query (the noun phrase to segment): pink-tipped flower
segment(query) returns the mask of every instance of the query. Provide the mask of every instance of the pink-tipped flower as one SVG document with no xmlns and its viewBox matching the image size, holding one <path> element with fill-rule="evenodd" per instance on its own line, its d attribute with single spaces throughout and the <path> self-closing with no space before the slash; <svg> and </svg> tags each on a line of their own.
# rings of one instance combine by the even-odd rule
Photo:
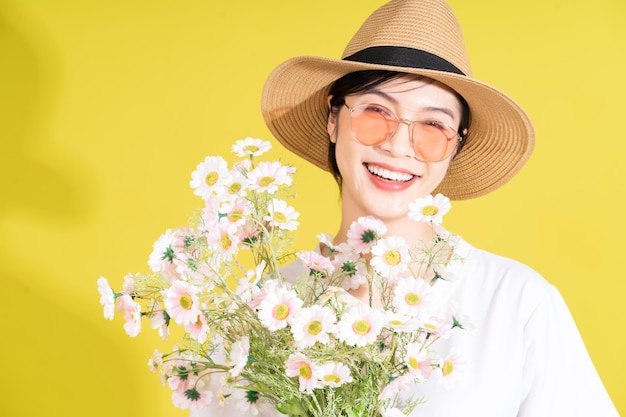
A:
<svg viewBox="0 0 626 417">
<path fill-rule="evenodd" d="M 303 302 L 293 290 L 289 290 L 282 287 L 278 287 L 270 289 L 259 306 L 258 316 L 261 322 L 272 332 L 285 327 L 292 322 L 299 312 L 302 306 Z"/>
<path fill-rule="evenodd" d="M 201 376 L 194 376 L 188 375 L 189 381 L 186 383 L 181 385 L 173 392 L 172 397 L 173 404 L 178 408 L 183 409 L 195 410 L 200 409 L 211 403 L 213 394 L 212 393 L 208 386 L 208 381 Z"/>
<path fill-rule="evenodd" d="M 348 243 L 356 251 L 364 254 L 369 253 L 372 246 L 378 240 L 387 232 L 387 228 L 381 220 L 372 216 L 359 217 L 355 222 L 352 223 L 347 233 Z"/>
<path fill-rule="evenodd" d="M 169 327 L 166 318 L 166 313 L 163 311 L 155 311 L 148 315 L 150 323 L 152 329 L 158 329 L 158 333 L 164 341 L 168 339 L 169 333 Z"/>
<path fill-rule="evenodd" d="M 405 358 L 405 362 L 409 370 L 420 380 L 426 380 L 430 378 L 432 367 L 432 360 L 428 357 L 427 352 L 423 347 L 422 343 L 411 343 L 407 345 L 407 350 Z"/>
<path fill-rule="evenodd" d="M 209 327 L 208 326 L 207 320 L 203 313 L 199 313 L 195 322 L 185 325 L 185 330 L 189 335 L 192 339 L 196 340 L 200 344 L 204 343 L 207 339 Z"/>
<path fill-rule="evenodd" d="M 236 256 L 239 248 L 240 238 L 237 226 L 231 223 L 225 222 L 220 222 L 217 228 L 207 235 L 207 241 L 212 244 L 215 251 L 219 253 L 222 258 L 231 259 Z"/>
<path fill-rule="evenodd" d="M 228 371 L 232 377 L 236 377 L 240 375 L 243 369 L 248 361 L 250 345 L 248 336 L 243 336 L 240 340 L 232 344 L 230 355 L 230 359 L 229 364 L 233 367 Z"/>
<path fill-rule="evenodd" d="M 125 322 L 124 329 L 130 337 L 135 337 L 141 331 L 141 305 L 135 302 L 129 294 L 124 294 L 116 300 L 117 310 L 123 313 Z"/>
<path fill-rule="evenodd" d="M 327 307 L 323 307 L 319 305 L 314 305 L 310 307 L 301 309 L 297 317 L 295 317 L 291 326 L 292 333 L 295 341 L 300 348 L 313 347 L 316 343 L 325 344 L 329 342 L 329 334 L 333 331 L 335 323 L 335 316 L 331 309 Z"/>
<path fill-rule="evenodd" d="M 449 388 L 453 386 L 462 375 L 465 367 L 465 362 L 459 352 L 453 347 L 450 352 L 441 362 L 439 369 L 438 368 L 439 381 L 444 387 Z"/>
<path fill-rule="evenodd" d="M 357 346 L 362 347 L 368 344 L 374 343 L 382 328 L 384 323 L 384 317 L 382 313 L 362 303 L 357 303 L 345 312 L 337 326 L 336 336 L 347 344 L 353 346 Z"/>
<path fill-rule="evenodd" d="M 221 205 L 219 211 L 220 212 L 219 216 L 221 222 L 226 222 L 238 226 L 242 226 L 246 221 L 246 217 L 250 214 L 251 210 L 248 204 L 248 201 L 243 198 L 237 197 L 232 198 L 232 199 L 224 201 Z"/>
<path fill-rule="evenodd" d="M 297 253 L 298 257 L 311 272 L 316 272 L 320 273 L 324 275 L 329 275 L 334 271 L 334 267 L 330 259 L 324 256 L 317 252 L 313 251 L 302 251 Z"/>
<path fill-rule="evenodd" d="M 384 387 L 379 396 L 379 400 L 386 400 L 391 398 L 400 393 L 408 390 L 414 381 L 413 376 L 409 374 L 405 374 L 397 377 L 391 381 Z"/>
<path fill-rule="evenodd" d="M 294 353 L 288 357 L 286 365 L 286 375 L 292 377 L 297 376 L 299 380 L 299 390 L 304 392 L 311 393 L 319 384 L 317 367 L 304 355 L 300 353 Z"/>
<path fill-rule="evenodd" d="M 419 317 L 424 314 L 429 305 L 429 298 L 433 288 L 421 278 L 408 277 L 399 279 L 394 290 L 394 294 L 392 302 L 399 312 L 407 315 L 411 317 Z"/>
<path fill-rule="evenodd" d="M 191 324 L 197 321 L 198 317 L 201 313 L 197 296 L 197 288 L 184 281 L 175 281 L 170 288 L 164 291 L 164 304 L 167 312 L 172 319 L 178 324 L 184 326 Z"/>
</svg>

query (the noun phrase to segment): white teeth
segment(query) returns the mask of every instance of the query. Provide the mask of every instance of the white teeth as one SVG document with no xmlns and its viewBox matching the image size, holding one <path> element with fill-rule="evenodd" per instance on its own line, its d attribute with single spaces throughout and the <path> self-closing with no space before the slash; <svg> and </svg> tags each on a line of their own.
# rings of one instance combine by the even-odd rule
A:
<svg viewBox="0 0 626 417">
<path fill-rule="evenodd" d="M 405 182 L 411 180 L 414 176 L 410 174 L 396 172 L 385 169 L 380 167 L 374 166 L 367 164 L 367 169 L 373 174 L 382 178 L 395 181 L 400 181 Z"/>
</svg>

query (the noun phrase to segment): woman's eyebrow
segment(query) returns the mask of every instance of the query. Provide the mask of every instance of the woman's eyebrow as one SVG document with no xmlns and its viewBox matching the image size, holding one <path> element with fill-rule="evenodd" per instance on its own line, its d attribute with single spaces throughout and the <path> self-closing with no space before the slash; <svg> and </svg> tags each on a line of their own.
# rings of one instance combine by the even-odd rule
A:
<svg viewBox="0 0 626 417">
<path fill-rule="evenodd" d="M 366 90 L 365 89 L 364 94 L 373 94 L 381 97 L 397 105 L 398 101 L 398 100 L 394 98 L 394 97 L 383 91 L 378 89 L 372 89 L 370 90 Z"/>
<path fill-rule="evenodd" d="M 455 120 L 455 115 L 453 110 L 446 107 L 428 106 L 419 110 L 430 112 L 437 112 L 442 113 L 448 116 L 453 120 Z M 379 96 L 395 104 L 399 103 L 397 99 L 382 90 L 377 89 L 368 90 L 364 91 L 364 94 L 371 94 Z"/>
<path fill-rule="evenodd" d="M 444 114 L 448 116 L 453 120 L 455 120 L 455 116 L 454 112 L 450 109 L 446 107 L 445 107 L 426 106 L 423 110 L 430 112 L 439 112 Z"/>
</svg>

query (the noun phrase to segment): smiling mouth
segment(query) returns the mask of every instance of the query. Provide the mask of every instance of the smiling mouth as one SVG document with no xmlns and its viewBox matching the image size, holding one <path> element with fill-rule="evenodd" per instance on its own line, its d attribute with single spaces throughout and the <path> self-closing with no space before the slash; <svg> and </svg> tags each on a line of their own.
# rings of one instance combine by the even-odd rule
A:
<svg viewBox="0 0 626 417">
<path fill-rule="evenodd" d="M 414 175 L 392 171 L 376 166 L 374 166 L 369 164 L 365 164 L 368 171 L 372 174 L 380 178 L 385 180 L 392 181 L 407 182 L 416 177 Z"/>
</svg>

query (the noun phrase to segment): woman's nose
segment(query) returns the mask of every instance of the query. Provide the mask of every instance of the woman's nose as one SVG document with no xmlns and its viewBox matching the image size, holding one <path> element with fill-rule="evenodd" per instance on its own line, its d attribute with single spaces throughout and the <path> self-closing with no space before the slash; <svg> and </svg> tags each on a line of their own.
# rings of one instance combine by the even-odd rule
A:
<svg viewBox="0 0 626 417">
<path fill-rule="evenodd" d="M 414 157 L 415 153 L 413 146 L 412 133 L 413 125 L 412 121 L 404 119 L 399 119 L 399 123 L 395 131 L 381 147 L 381 148 L 394 156 L 401 157 L 407 156 Z"/>
</svg>

